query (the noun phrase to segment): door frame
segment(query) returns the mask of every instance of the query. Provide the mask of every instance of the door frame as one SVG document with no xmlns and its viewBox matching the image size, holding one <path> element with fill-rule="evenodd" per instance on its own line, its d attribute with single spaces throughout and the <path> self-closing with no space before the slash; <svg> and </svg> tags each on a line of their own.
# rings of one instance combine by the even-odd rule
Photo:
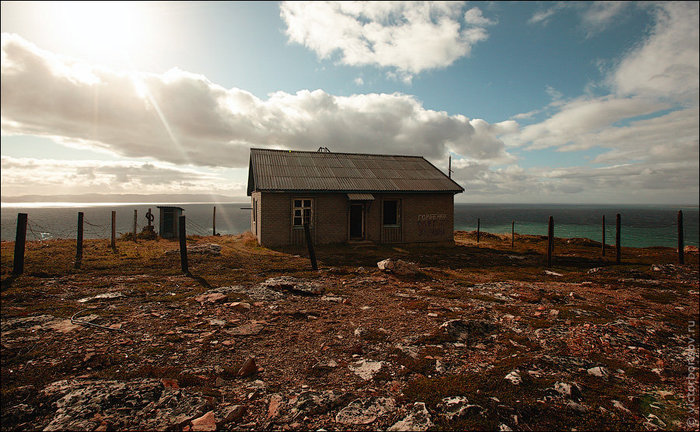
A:
<svg viewBox="0 0 700 432">
<path fill-rule="evenodd" d="M 366 235 L 366 203 L 358 202 L 350 202 L 348 210 L 348 241 L 361 241 L 365 239 Z M 361 237 L 352 237 L 352 207 L 356 206 L 360 207 L 361 229 Z"/>
</svg>

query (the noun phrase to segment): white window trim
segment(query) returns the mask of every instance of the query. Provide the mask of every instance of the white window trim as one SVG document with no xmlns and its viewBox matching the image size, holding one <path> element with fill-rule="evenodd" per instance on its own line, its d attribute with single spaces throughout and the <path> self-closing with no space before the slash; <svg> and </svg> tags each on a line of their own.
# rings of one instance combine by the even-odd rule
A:
<svg viewBox="0 0 700 432">
<path fill-rule="evenodd" d="M 303 220 L 304 210 L 308 208 L 310 211 L 310 218 L 309 225 L 313 227 L 314 213 L 314 199 L 309 197 L 293 197 L 292 200 L 291 223 L 293 229 L 303 229 Z M 302 214 L 302 225 L 296 225 L 295 222 L 296 217 L 295 214 L 296 210 L 301 210 Z M 302 202 L 302 207 L 297 207 L 294 202 L 299 200 L 303 201 Z M 309 207 L 304 206 L 304 201 L 309 200 L 311 202 Z"/>
</svg>

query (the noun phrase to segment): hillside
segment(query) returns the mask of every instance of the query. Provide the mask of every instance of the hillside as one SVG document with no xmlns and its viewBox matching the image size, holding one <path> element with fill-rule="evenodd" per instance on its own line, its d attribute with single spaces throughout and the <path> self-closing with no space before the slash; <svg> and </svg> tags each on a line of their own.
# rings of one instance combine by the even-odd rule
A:
<svg viewBox="0 0 700 432">
<path fill-rule="evenodd" d="M 28 242 L 24 275 L 11 277 L 14 242 L 2 242 L 2 415 L 2 430 L 165 430 L 319 430 L 406 430 L 680 429 L 697 430 L 698 389 L 698 254 L 687 254 L 685 266 L 678 266 L 673 248 L 622 249 L 622 264 L 614 264 L 614 247 L 602 258 L 599 243 L 582 239 L 556 239 L 554 266 L 545 268 L 546 238 L 516 235 L 513 249 L 509 237 L 483 233 L 477 245 L 475 232 L 456 232 L 454 247 L 327 246 L 316 249 L 320 271 L 311 271 L 305 249 L 272 250 L 259 247 L 249 235 L 187 238 L 190 275 L 181 274 L 177 242 L 162 240 L 117 241 L 117 251 L 110 250 L 108 240 L 87 240 L 80 270 L 74 270 L 75 240 Z M 405 274 L 380 270 L 376 263 L 387 258 L 409 262 Z M 692 390 L 695 405 L 687 404 Z"/>
</svg>

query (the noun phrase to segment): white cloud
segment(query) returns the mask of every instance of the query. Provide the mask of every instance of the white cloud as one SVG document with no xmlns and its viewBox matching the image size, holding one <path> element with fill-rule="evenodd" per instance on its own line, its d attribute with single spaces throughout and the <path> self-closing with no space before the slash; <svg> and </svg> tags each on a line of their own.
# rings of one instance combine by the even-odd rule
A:
<svg viewBox="0 0 700 432">
<path fill-rule="evenodd" d="M 629 4 L 623 1 L 597 1 L 590 4 L 590 5 L 583 13 L 581 18 L 588 37 L 590 37 L 608 27 L 613 21 L 617 17 L 622 13 Z"/>
<path fill-rule="evenodd" d="M 165 194 L 180 193 L 189 193 L 243 195 L 244 185 L 228 179 L 225 172 L 210 172 L 158 162 L 108 161 L 84 160 L 77 161 L 29 158 L 16 158 L 2 155 L 1 165 L 3 194 L 7 196 L 28 195 L 44 195 L 87 193 L 161 193 Z"/>
<path fill-rule="evenodd" d="M 699 70 L 699 51 L 700 39 L 698 25 L 698 2 L 678 3 L 670 3 L 664 2 L 654 8 L 656 24 L 650 36 L 624 58 L 610 77 L 609 81 L 617 93 L 624 95 L 643 95 L 669 99 L 680 102 L 698 104 Z"/>
<path fill-rule="evenodd" d="M 426 70 L 441 68 L 448 66 L 458 59 L 469 55 L 472 47 L 488 37 L 485 27 L 495 22 L 483 16 L 479 9 L 474 7 L 462 14 L 465 2 L 285 2 L 280 5 L 281 15 L 287 26 L 287 34 L 290 41 L 303 45 L 312 50 L 321 58 L 329 58 L 338 51 L 342 63 L 354 66 L 370 65 L 391 68 L 405 81 L 409 81 L 411 76 Z"/>
<path fill-rule="evenodd" d="M 496 24 L 496 22 L 483 16 L 482 12 L 478 7 L 474 7 L 465 12 L 464 19 L 466 23 L 471 25 L 478 26 L 487 26 Z"/>
<path fill-rule="evenodd" d="M 528 21 L 529 24 L 538 24 L 547 25 L 549 22 L 551 17 L 561 9 L 562 7 L 560 3 L 558 3 L 548 9 L 536 11 L 533 15 Z"/>
<path fill-rule="evenodd" d="M 523 127 L 521 134 L 507 142 L 511 145 L 526 145 L 530 149 L 539 149 L 569 146 L 573 143 L 583 143 L 587 134 L 594 134 L 612 126 L 616 122 L 635 117 L 652 114 L 660 110 L 669 108 L 669 105 L 662 102 L 637 98 L 626 98 L 604 97 L 591 99 L 587 97 L 583 97 L 565 103 L 558 112 L 542 122 Z M 586 146 L 580 145 L 578 149 L 582 149 Z M 594 142 L 589 147 L 595 146 Z"/>
<path fill-rule="evenodd" d="M 423 155 L 434 160 L 446 159 L 449 151 L 479 160 L 503 161 L 511 159 L 498 135 L 513 131 L 514 122 L 489 124 L 482 120 L 425 109 L 413 96 L 402 94 L 364 94 L 340 97 L 319 90 L 293 93 L 277 92 L 262 100 L 239 88 L 226 89 L 209 81 L 205 77 L 174 69 L 162 75 L 125 73 L 95 67 L 44 52 L 17 36 L 2 34 L 2 126 L 3 134 L 25 134 L 51 137 L 66 144 L 106 150 L 124 157 L 147 157 L 172 163 L 205 166 L 246 167 L 250 146 L 314 150 L 322 146 L 335 151 L 375 152 Z"/>
<path fill-rule="evenodd" d="M 514 119 L 526 119 L 554 108 L 554 113 L 542 121 L 522 127 L 520 132 L 502 136 L 507 145 L 532 150 L 551 148 L 560 151 L 603 150 L 589 162 L 603 167 L 593 168 L 590 164 L 574 167 L 527 169 L 524 178 L 514 181 L 497 170 L 479 171 L 483 178 L 502 182 L 504 197 L 510 187 L 517 191 L 524 187 L 552 200 L 571 201 L 565 195 L 574 192 L 578 202 L 604 202 L 608 199 L 629 202 L 697 202 L 700 147 L 699 141 L 698 76 L 698 3 L 661 3 L 647 6 L 655 19 L 654 27 L 639 43 L 610 68 L 604 83 L 593 83 L 600 90 L 610 89 L 610 94 L 603 96 L 586 95 L 565 101 L 554 89 L 547 87 L 546 92 L 555 100 L 544 108 L 515 116 Z M 622 13 L 626 5 L 598 3 L 588 6 L 582 16 L 582 24 L 591 32 L 603 29 Z M 550 13 L 537 16 L 541 22 L 556 12 L 551 8 Z"/>
<path fill-rule="evenodd" d="M 604 158 L 609 162 L 614 155 L 625 161 L 632 157 L 630 149 L 636 149 L 637 159 L 646 154 L 667 160 L 669 152 L 674 151 L 678 160 L 697 159 L 698 122 L 697 118 L 698 96 L 698 3 L 664 3 L 653 8 L 656 21 L 653 30 L 610 71 L 607 80 L 614 93 L 601 97 L 584 96 L 568 101 L 559 100 L 556 113 L 541 122 L 524 127 L 521 134 L 508 138 L 508 145 L 524 145 L 531 149 L 555 148 L 567 151 L 588 149 L 596 146 L 611 149 Z M 600 12 L 599 20 L 604 21 L 606 16 L 614 16 L 613 12 Z M 637 117 L 654 115 L 658 117 L 639 121 Z M 664 114 L 663 109 L 676 111 Z M 514 118 L 528 118 L 524 114 Z M 548 87 L 547 92 L 554 95 Z M 667 151 L 658 151 L 661 147 Z"/>
<path fill-rule="evenodd" d="M 547 26 L 553 17 L 561 11 L 570 10 L 574 10 L 577 14 L 580 20 L 579 26 L 588 38 L 608 28 L 625 10 L 629 4 L 628 2 L 618 1 L 597 1 L 595 2 L 558 2 L 547 8 L 536 11 L 528 20 L 528 24 Z"/>
<path fill-rule="evenodd" d="M 453 161 L 454 174 L 453 179 L 465 186 L 466 192 L 458 198 L 473 202 L 578 203 L 663 203 L 674 204 L 685 203 L 689 204 L 696 203 L 699 190 L 697 180 L 699 173 L 697 164 L 692 161 L 686 161 L 682 163 L 640 163 L 616 165 L 598 168 L 583 167 L 541 168 L 524 169 L 517 164 L 495 169 L 486 164 L 472 161 Z"/>
</svg>

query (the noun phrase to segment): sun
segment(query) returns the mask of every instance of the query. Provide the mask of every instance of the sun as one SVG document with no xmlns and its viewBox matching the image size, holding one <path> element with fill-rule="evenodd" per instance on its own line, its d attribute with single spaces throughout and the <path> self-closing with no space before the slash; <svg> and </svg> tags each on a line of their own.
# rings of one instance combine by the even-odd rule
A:
<svg viewBox="0 0 700 432">
<path fill-rule="evenodd" d="M 148 9 L 140 2 L 102 2 L 80 1 L 76 2 L 50 2 L 51 6 L 50 28 L 46 30 L 51 32 L 53 37 L 59 38 L 61 43 L 72 51 L 77 52 L 82 56 L 104 63 L 116 63 L 123 64 L 138 53 L 153 27 L 153 23 L 149 22 Z"/>
</svg>

